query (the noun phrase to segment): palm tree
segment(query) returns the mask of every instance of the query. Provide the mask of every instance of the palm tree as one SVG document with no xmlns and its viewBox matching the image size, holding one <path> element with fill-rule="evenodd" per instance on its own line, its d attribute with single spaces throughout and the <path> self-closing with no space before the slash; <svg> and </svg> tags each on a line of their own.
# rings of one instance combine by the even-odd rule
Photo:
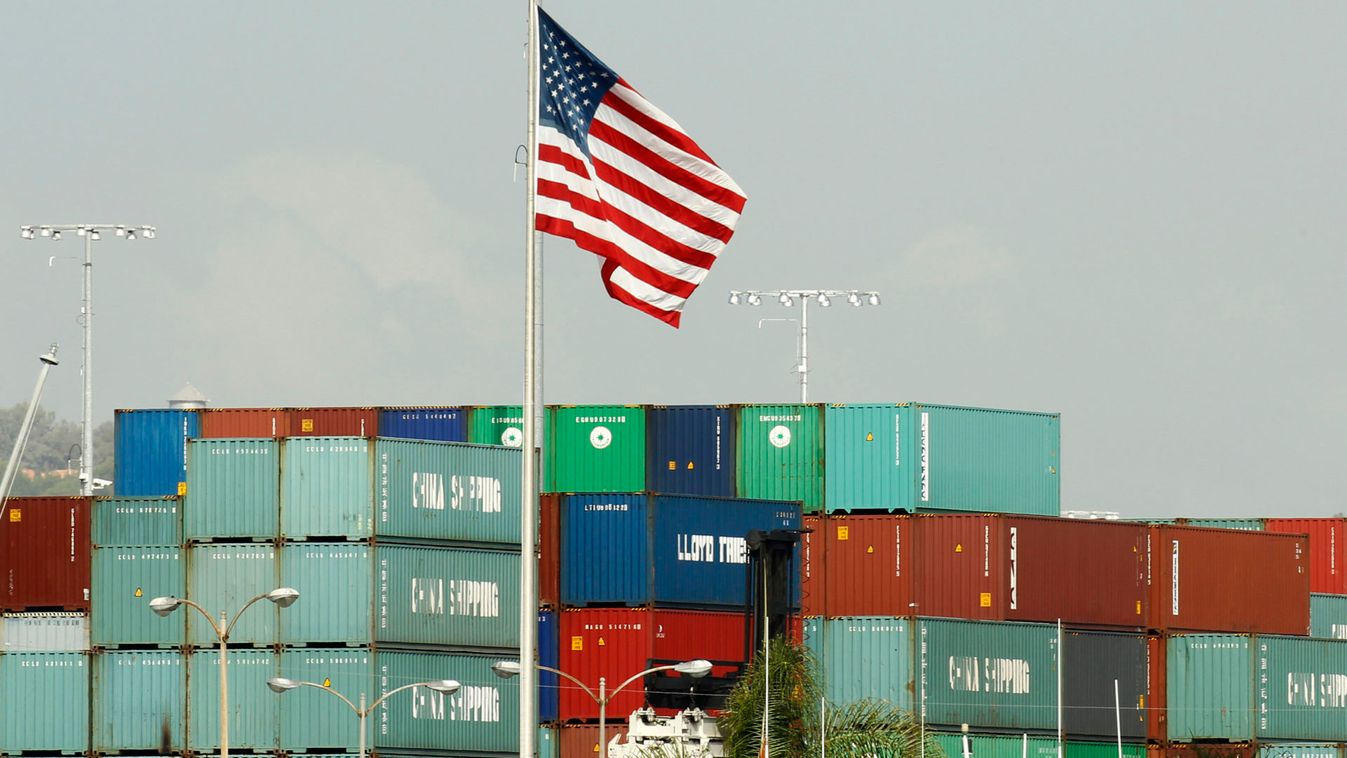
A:
<svg viewBox="0 0 1347 758">
<path fill-rule="evenodd" d="M 923 753 L 931 758 L 945 758 L 942 750 L 927 734 L 922 751 L 922 729 L 913 714 L 885 700 L 868 699 L 838 707 L 829 707 L 822 716 L 818 665 L 807 648 L 779 638 L 771 641 L 766 655 L 768 676 L 764 677 L 763 655 L 759 653 L 728 697 L 718 724 L 723 739 L 726 758 L 763 758 L 763 701 L 768 702 L 767 753 L 771 758 L 811 758 L 826 753 L 827 758 L 911 758 Z"/>
</svg>

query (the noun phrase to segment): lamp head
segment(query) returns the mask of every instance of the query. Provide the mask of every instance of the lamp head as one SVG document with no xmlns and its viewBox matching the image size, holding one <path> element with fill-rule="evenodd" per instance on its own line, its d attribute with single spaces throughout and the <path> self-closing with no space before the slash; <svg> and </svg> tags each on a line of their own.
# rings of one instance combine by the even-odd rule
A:
<svg viewBox="0 0 1347 758">
<path fill-rule="evenodd" d="M 498 661 L 491 666 L 493 673 L 497 676 L 503 679 L 511 678 L 519 675 L 521 668 L 519 661 Z"/>
<path fill-rule="evenodd" d="M 274 603 L 282 608 L 286 608 L 293 604 L 299 597 L 300 593 L 295 589 L 287 587 L 283 587 L 272 590 L 265 595 L 266 599 Z"/>
<path fill-rule="evenodd" d="M 151 600 L 149 604 L 150 608 L 157 614 L 163 617 L 167 617 L 183 603 L 180 599 L 169 596 L 161 596 Z"/>
<path fill-rule="evenodd" d="M 22 226 L 20 231 L 21 233 L 21 238 L 26 239 L 33 239 L 35 235 L 34 230 L 32 226 Z"/>
<path fill-rule="evenodd" d="M 295 689 L 300 686 L 296 681 L 287 678 L 279 677 L 273 677 L 266 680 L 267 687 L 276 693 L 283 693 Z"/>
<path fill-rule="evenodd" d="M 747 301 L 749 305 L 753 306 L 757 306 L 761 304 L 761 297 L 756 293 L 751 293 L 748 297 Z"/>
<path fill-rule="evenodd" d="M 848 295 L 848 303 L 855 307 L 858 307 L 862 305 L 862 302 L 858 294 L 853 292 Z"/>
<path fill-rule="evenodd" d="M 878 293 L 870 293 L 868 299 L 869 305 L 876 306 L 880 305 L 880 299 Z"/>
<path fill-rule="evenodd" d="M 712 669 L 712 664 L 708 661 L 704 659 L 697 659 L 686 661 L 676 664 L 674 671 L 696 678 L 705 677 Z"/>
<path fill-rule="evenodd" d="M 61 230 L 50 230 L 50 235 L 51 239 L 56 240 L 60 240 L 62 235 Z"/>
<path fill-rule="evenodd" d="M 423 683 L 425 687 L 444 694 L 452 694 L 458 691 L 461 685 L 458 681 L 445 679 L 446 680 L 434 680 Z"/>
<path fill-rule="evenodd" d="M 741 301 L 740 297 L 740 293 L 737 291 L 731 291 L 729 299 L 729 304 L 734 305 L 739 305 Z"/>
<path fill-rule="evenodd" d="M 819 294 L 818 299 L 818 303 L 820 307 L 828 307 L 831 305 L 831 301 L 829 297 L 825 294 Z"/>
</svg>

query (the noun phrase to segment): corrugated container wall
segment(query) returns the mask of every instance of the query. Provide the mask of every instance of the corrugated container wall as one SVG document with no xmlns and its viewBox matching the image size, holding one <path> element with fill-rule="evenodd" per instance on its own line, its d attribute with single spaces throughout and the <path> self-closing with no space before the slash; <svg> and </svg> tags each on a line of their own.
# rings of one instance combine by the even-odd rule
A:
<svg viewBox="0 0 1347 758">
<path fill-rule="evenodd" d="M 826 604 L 826 595 L 823 569 L 824 545 L 823 522 L 820 516 L 808 515 L 802 517 L 802 530 L 798 552 L 798 562 L 801 592 L 801 616 L 818 616 L 825 614 Z"/>
<path fill-rule="evenodd" d="M 559 758 L 595 758 L 602 755 L 598 724 L 563 724 L 558 727 Z M 607 723 L 604 741 L 610 743 L 615 737 L 625 740 L 629 725 L 625 719 L 614 718 Z"/>
<path fill-rule="evenodd" d="M 564 496 L 561 501 L 561 597 L 563 605 L 578 606 L 620 603 L 631 605 L 680 605 L 686 607 L 744 606 L 749 563 L 746 536 L 752 530 L 799 529 L 800 509 L 793 503 L 684 496 L 583 494 Z M 793 602 L 798 602 L 799 587 L 789 588 Z"/>
<path fill-rule="evenodd" d="M 1039 736 L 968 734 L 969 755 L 980 758 L 1058 758 L 1056 739 Z M 928 733 L 928 737 L 941 749 L 947 758 L 964 758 L 964 735 L 949 733 Z M 1106 745 L 1113 752 L 1097 758 L 1117 758 L 1116 746 Z M 1069 746 L 1063 745 L 1064 749 L 1069 753 Z"/>
<path fill-rule="evenodd" d="M 1181 518 L 1176 521 L 1180 525 L 1204 528 L 1212 528 L 1248 531 L 1264 531 L 1264 520 L 1259 518 Z"/>
<path fill-rule="evenodd" d="M 267 679 L 279 675 L 279 656 L 271 649 L 236 649 L 228 651 L 229 735 L 231 750 L 272 751 L 278 748 L 280 698 L 266 686 Z M 187 690 L 189 749 L 200 752 L 218 752 L 220 748 L 219 700 L 220 696 L 220 654 L 218 649 L 198 649 L 188 656 Z"/>
<path fill-rule="evenodd" d="M 509 447 L 520 447 L 522 443 L 523 425 L 522 406 L 472 406 L 469 413 L 468 430 L 468 442 L 476 444 L 501 445 Z M 539 434 L 538 439 L 542 440 L 546 438 Z"/>
<path fill-rule="evenodd" d="M 820 405 L 745 405 L 737 408 L 737 494 L 742 497 L 803 502 L 804 512 L 818 512 L 824 507 L 823 432 L 823 411 Z"/>
<path fill-rule="evenodd" d="M 646 442 L 646 415 L 643 406 L 589 405 L 585 406 L 549 406 L 547 410 L 547 436 L 545 474 L 548 492 L 639 492 L 645 490 Z"/>
<path fill-rule="evenodd" d="M 1149 737 L 1162 738 L 1158 733 L 1158 720 L 1148 728 L 1148 710 L 1152 704 L 1149 690 L 1148 641 L 1146 636 L 1112 633 L 1066 631 L 1062 636 L 1063 728 L 1065 734 L 1074 738 L 1096 739 L 1113 737 L 1120 733 L 1123 740 L 1144 741 Z M 1112 684 L 1117 681 L 1117 708 L 1115 711 L 1115 692 Z"/>
<path fill-rule="evenodd" d="M 0 655 L 0 743 L 0 753 L 16 755 L 22 753 L 83 753 L 89 749 L 89 717 L 90 671 L 88 654 L 81 652 L 9 652 Z"/>
<path fill-rule="evenodd" d="M 279 498 L 280 448 L 275 440 L 267 438 L 196 439 L 188 444 L 189 468 L 183 506 L 183 531 L 187 542 L 215 538 L 253 538 L 274 539 L 279 532 Z"/>
<path fill-rule="evenodd" d="M 279 586 L 279 574 L 276 557 L 277 550 L 272 544 L 196 544 L 186 549 L 187 597 L 215 615 L 221 610 L 232 613 L 254 597 L 271 591 Z M 278 607 L 268 602 L 250 609 L 234 623 L 230 636 L 230 643 L 275 644 Z M 188 643 L 195 645 L 209 645 L 218 643 L 218 638 L 209 624 L 197 613 L 188 613 Z"/>
<path fill-rule="evenodd" d="M 1310 594 L 1310 635 L 1316 638 L 1347 639 L 1347 596 L 1327 594 Z"/>
<path fill-rule="evenodd" d="M 161 496 L 178 494 L 180 483 L 186 481 L 186 444 L 188 439 L 200 436 L 200 419 L 197 411 L 169 409 L 118 409 L 114 418 L 114 488 L 118 496 Z"/>
<path fill-rule="evenodd" d="M 615 683 L 652 665 L 651 661 L 681 661 L 701 658 L 719 662 L 741 662 L 745 660 L 745 614 L 642 608 L 627 609 L 566 609 L 560 613 L 560 669 L 585 682 L 597 682 L 601 676 Z M 598 719 L 599 713 L 595 700 L 577 688 L 563 688 L 560 694 L 559 711 L 562 721 Z M 610 714 L 625 714 L 641 706 L 644 700 L 644 690 L 637 682 L 612 697 L 607 709 Z M 728 672 L 718 666 L 711 675 L 721 676 Z M 655 709 L 661 715 L 672 715 L 673 709 Z"/>
<path fill-rule="evenodd" d="M 1345 518 L 1317 518 L 1279 519 L 1271 518 L 1266 520 L 1266 530 L 1271 532 L 1308 535 L 1310 559 L 1310 592 L 1336 594 L 1347 594 L 1347 522 Z"/>
<path fill-rule="evenodd" d="M 153 598 L 167 596 L 186 597 L 186 570 L 181 549 L 175 546 L 156 547 L 99 547 L 93 551 L 93 580 L 91 610 L 91 642 L 96 647 L 113 647 L 129 645 L 183 645 L 187 613 L 180 611 L 163 618 L 149 610 L 148 604 Z"/>
<path fill-rule="evenodd" d="M 825 696 L 831 704 L 841 706 L 872 697 L 887 701 L 905 710 L 914 710 L 915 704 L 912 660 L 915 653 L 915 640 L 911 634 L 911 620 L 889 616 L 807 619 L 805 637 L 818 662 L 823 678 Z"/>
<path fill-rule="evenodd" d="M 731 406 L 650 406 L 646 412 L 648 458 L 646 488 L 656 493 L 730 497 L 735 496 L 735 411 Z"/>
<path fill-rule="evenodd" d="M 375 463 L 377 520 L 375 531 L 378 535 L 420 540 L 440 540 L 510 544 L 520 543 L 520 496 L 522 456 L 520 449 L 458 443 L 379 439 L 375 442 Z"/>
<path fill-rule="evenodd" d="M 284 539 L 317 538 L 361 538 L 373 536 L 372 452 L 369 440 L 356 437 L 312 437 L 287 439 L 284 444 L 281 479 L 281 530 Z"/>
<path fill-rule="evenodd" d="M 91 532 L 93 546 L 107 546 L 179 545 L 182 541 L 182 524 L 181 501 L 175 495 L 149 498 L 97 497 L 93 500 Z"/>
<path fill-rule="evenodd" d="M 920 619 L 918 627 L 918 644 L 927 666 L 925 685 L 928 723 L 958 726 L 964 723 L 980 728 L 1026 730 L 1056 728 L 1056 719 L 1058 658 L 1055 626 L 1043 624 L 997 623 L 993 624 L 941 619 Z"/>
<path fill-rule="evenodd" d="M 1222 631 L 1306 635 L 1309 629 L 1309 547 L 1304 536 L 1245 531 L 1206 529 L 1177 526 L 1152 526 L 1150 535 L 1151 597 L 1151 628 L 1179 631 Z"/>
<path fill-rule="evenodd" d="M 209 408 L 200 410 L 200 438 L 282 438 L 290 436 L 289 424 L 290 420 L 289 412 L 282 408 Z"/>
<path fill-rule="evenodd" d="M 559 624 L 556 611 L 539 611 L 537 645 L 538 661 L 539 665 L 556 669 L 559 664 Z M 560 688 L 560 679 L 556 673 L 539 669 L 537 683 L 539 691 L 538 707 L 539 711 L 539 721 L 543 723 L 555 722 L 558 718 L 558 704 Z"/>
<path fill-rule="evenodd" d="M 1260 748 L 1250 743 L 1183 743 L 1172 742 L 1163 744 L 1147 746 L 1147 758 L 1257 758 Z"/>
<path fill-rule="evenodd" d="M 467 442 L 467 412 L 464 408 L 452 406 L 428 406 L 424 407 L 385 407 L 379 413 L 379 435 L 383 437 L 405 439 L 456 442 Z"/>
<path fill-rule="evenodd" d="M 1167 661 L 1167 694 L 1168 738 L 1175 741 L 1189 741 L 1202 739 L 1249 740 L 1254 737 L 1254 657 L 1249 636 L 1220 634 L 1174 635 L 1168 639 Z"/>
<path fill-rule="evenodd" d="M 368 407 L 324 407 L 320 408 L 290 408 L 289 435 L 299 437 L 373 437 L 378 436 L 378 425 L 379 413 L 377 409 Z"/>
<path fill-rule="evenodd" d="M 1254 641 L 1256 658 L 1254 662 L 1255 681 L 1250 683 L 1256 698 L 1256 736 L 1260 739 L 1333 741 L 1347 740 L 1347 719 L 1343 718 L 1347 702 L 1347 641 L 1310 639 L 1260 635 Z"/>
<path fill-rule="evenodd" d="M 88 611 L 90 595 L 90 523 L 91 499 L 86 497 L 35 497 L 31 498 L 8 498 L 0 522 L 0 581 L 0 611 L 51 610 Z"/>
<path fill-rule="evenodd" d="M 1277 743 L 1264 743 L 1259 745 L 1258 758 L 1342 758 L 1344 745 L 1337 743 Z"/>
<path fill-rule="evenodd" d="M 555 609 L 560 606 L 560 530 L 559 521 L 560 495 L 543 493 L 539 497 L 539 507 L 537 544 L 539 556 L 537 579 L 538 587 L 538 597 L 540 606 Z"/>
<path fill-rule="evenodd" d="M 186 677 L 183 654 L 177 650 L 104 651 L 92 654 L 92 750 L 97 753 L 160 750 L 166 736 L 170 752 L 180 752 L 185 746 L 185 705 Z"/>
<path fill-rule="evenodd" d="M 0 613 L 0 653 L 35 652 L 77 652 L 90 650 L 89 617 L 85 612 L 56 612 Z"/>
<path fill-rule="evenodd" d="M 832 616 L 898 616 L 911 614 L 912 590 L 912 518 L 892 515 L 858 516 L 829 516 L 816 519 L 816 532 L 809 538 L 815 552 L 808 564 L 815 575 L 822 573 L 822 582 L 811 583 L 811 594 L 816 612 Z M 941 615 L 934 607 L 929 615 Z M 917 612 L 926 613 L 927 608 L 919 607 Z"/>
</svg>

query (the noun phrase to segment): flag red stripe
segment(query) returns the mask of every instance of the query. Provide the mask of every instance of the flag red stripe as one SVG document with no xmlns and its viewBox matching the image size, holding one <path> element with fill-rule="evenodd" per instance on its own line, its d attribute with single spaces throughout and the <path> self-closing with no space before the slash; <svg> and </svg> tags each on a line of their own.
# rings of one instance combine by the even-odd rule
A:
<svg viewBox="0 0 1347 758">
<path fill-rule="evenodd" d="M 597 178 L 629 195 L 638 201 L 693 230 L 724 243 L 728 243 L 734 231 L 716 221 L 689 209 L 680 203 L 654 190 L 632 177 L 596 157 L 591 158 Z"/>
<path fill-rule="evenodd" d="M 605 288 L 611 298 L 616 300 L 665 322 L 676 328 L 680 327 L 681 311 L 669 311 L 658 308 L 632 295 L 624 289 L 615 285 L 612 280 L 612 274 L 618 268 L 617 264 L 611 261 L 605 261 L 601 273 Z"/>
<path fill-rule="evenodd" d="M 575 240 L 577 246 L 604 257 L 603 278 L 606 290 L 612 298 L 677 327 L 680 319 L 680 313 L 676 311 L 665 311 L 632 296 L 611 284 L 611 274 L 620 265 L 591 246 L 599 247 L 612 246 L 576 228 L 571 221 L 538 214 L 535 219 L 535 228 L 540 231 Z"/>
<path fill-rule="evenodd" d="M 624 99 L 620 93 L 605 98 L 605 105 L 614 109 L 652 134 L 672 145 L 715 166 L 713 159 L 685 134 L 651 117 Z M 630 90 L 633 96 L 640 98 L 653 108 L 651 104 L 623 79 L 619 78 L 619 84 Z"/>
<path fill-rule="evenodd" d="M 538 195 L 566 202 L 577 211 L 603 222 L 610 223 L 654 249 L 678 261 L 704 269 L 709 269 L 716 260 L 716 255 L 695 249 L 665 235 L 641 221 L 608 204 L 598 202 L 574 192 L 561 183 L 539 178 L 538 183 Z M 692 288 L 697 285 L 670 276 L 670 280 Z M 660 285 L 662 289 L 671 292 L 676 291 Z M 649 264 L 636 262 L 641 266 L 649 267 Z M 655 282 L 643 276 L 648 281 Z"/>
<path fill-rule="evenodd" d="M 590 124 L 590 135 L 604 142 L 673 182 L 705 198 L 721 204 L 737 213 L 741 212 L 746 199 L 732 191 L 697 176 L 679 167 L 620 131 L 596 119 Z"/>
<path fill-rule="evenodd" d="M 561 166 L 572 173 L 587 179 L 591 178 L 583 161 L 554 145 L 544 144 L 539 144 L 538 151 L 538 160 Z"/>
</svg>

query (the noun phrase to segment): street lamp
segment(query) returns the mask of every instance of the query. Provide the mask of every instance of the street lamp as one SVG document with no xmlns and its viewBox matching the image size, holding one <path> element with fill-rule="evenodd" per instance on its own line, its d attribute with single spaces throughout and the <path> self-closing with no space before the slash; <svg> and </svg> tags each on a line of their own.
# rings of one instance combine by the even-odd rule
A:
<svg viewBox="0 0 1347 758">
<path fill-rule="evenodd" d="M 695 659 L 673 664 L 652 667 L 631 676 L 611 691 L 606 690 L 606 677 L 599 677 L 597 694 L 589 687 L 573 676 L 556 668 L 539 664 L 534 665 L 539 670 L 554 673 L 576 684 L 599 705 L 599 728 L 600 758 L 608 758 L 608 746 L 606 740 L 606 711 L 608 703 L 628 685 L 646 675 L 662 671 L 673 670 L 685 675 L 697 678 L 705 677 L 712 669 L 712 664 L 704 659 Z M 499 677 L 505 679 L 520 675 L 521 666 L 519 661 L 499 661 L 490 668 Z"/>
<path fill-rule="evenodd" d="M 83 417 L 81 458 L 79 476 L 82 486 L 82 495 L 89 496 L 93 495 L 94 485 L 92 472 L 93 466 L 92 358 L 92 242 L 101 239 L 102 232 L 114 232 L 117 236 L 132 240 L 138 235 L 150 239 L 156 236 L 156 227 L 144 225 L 99 224 L 71 224 L 67 225 L 27 225 L 19 227 L 21 238 L 31 240 L 38 236 L 60 241 L 63 231 L 72 231 L 85 239 L 83 290 L 81 317 L 83 329 Z"/>
<path fill-rule="evenodd" d="M 413 683 L 400 686 L 384 694 L 367 706 L 365 692 L 360 693 L 358 706 L 339 692 L 321 684 L 279 677 L 268 678 L 266 685 L 274 692 L 282 694 L 303 686 L 316 688 L 339 698 L 354 711 L 359 720 L 359 758 L 366 758 L 366 719 L 369 714 L 393 694 L 408 689 L 422 686 L 443 694 L 450 695 L 458 691 L 461 685 L 457 680 L 433 680 Z"/>
<path fill-rule="evenodd" d="M 225 611 L 221 610 L 218 624 L 204 608 L 191 600 L 169 596 L 157 597 L 148 602 L 151 610 L 163 617 L 170 616 L 179 606 L 187 606 L 195 609 L 207 620 L 219 641 L 220 665 L 220 709 L 219 716 L 220 728 L 221 758 L 229 758 L 228 719 L 228 670 L 227 643 L 234 624 L 245 611 L 259 600 L 267 599 L 281 608 L 287 608 L 299 598 L 299 592 L 293 588 L 281 587 L 254 597 L 247 601 L 230 622 Z"/>
<path fill-rule="evenodd" d="M 731 290 L 729 300 L 730 305 L 747 304 L 753 306 L 760 305 L 764 297 L 775 298 L 784 307 L 792 307 L 797 298 L 800 303 L 801 311 L 798 353 L 799 360 L 794 370 L 800 374 L 801 404 L 807 403 L 808 370 L 807 349 L 807 316 L 809 299 L 815 299 L 820 307 L 829 308 L 833 298 L 845 298 L 848 303 L 855 307 L 867 304 L 874 306 L 880 305 L 879 293 L 874 291 L 850 290 L 829 290 L 807 289 L 805 290 Z"/>
</svg>

